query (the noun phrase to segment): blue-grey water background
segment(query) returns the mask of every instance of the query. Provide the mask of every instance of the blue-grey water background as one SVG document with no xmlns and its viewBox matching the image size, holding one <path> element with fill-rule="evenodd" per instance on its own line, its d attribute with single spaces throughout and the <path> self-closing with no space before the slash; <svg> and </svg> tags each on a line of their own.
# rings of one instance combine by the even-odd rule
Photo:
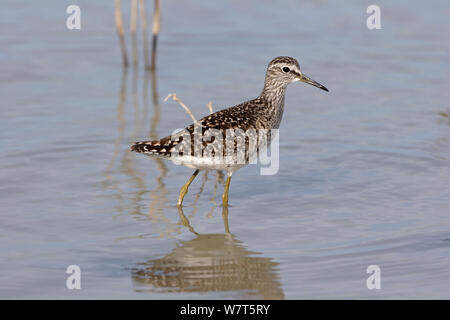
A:
<svg viewBox="0 0 450 320">
<path fill-rule="evenodd" d="M 450 123 L 449 56 L 450 6 L 448 1 L 375 1 L 381 8 L 381 30 L 366 29 L 367 7 L 373 1 L 281 1 L 162 1 L 162 19 L 156 74 L 143 72 L 142 35 L 138 27 L 139 66 L 124 73 L 114 22 L 113 1 L 76 1 L 81 8 L 81 30 L 66 29 L 66 8 L 75 1 L 3 1 L 0 16 L 0 144 L 0 298 L 65 299 L 123 298 L 152 299 L 261 299 L 343 298 L 347 299 L 450 298 Z M 198 176 L 185 199 L 184 214 L 191 226 L 181 219 L 175 205 L 180 188 L 193 170 L 128 152 L 130 143 L 153 135 L 164 136 L 191 123 L 189 116 L 173 101 L 162 102 L 167 94 L 176 92 L 198 118 L 208 113 L 207 103 L 211 100 L 215 111 L 257 96 L 261 90 L 267 62 L 278 54 L 297 57 L 304 72 L 330 89 L 330 94 L 308 85 L 292 84 L 288 89 L 280 136 L 280 165 L 278 175 L 261 176 L 257 166 L 244 167 L 232 177 L 228 218 L 230 234 L 226 234 L 219 197 L 224 187 L 215 172 Z M 81 269 L 81 290 L 66 290 L 66 267 L 77 264 Z M 381 269 L 381 290 L 367 290 L 367 266 L 378 265 Z M 130 58 L 129 1 L 122 1 L 128 51 Z M 147 18 L 150 25 L 153 3 L 146 0 Z"/>
</svg>

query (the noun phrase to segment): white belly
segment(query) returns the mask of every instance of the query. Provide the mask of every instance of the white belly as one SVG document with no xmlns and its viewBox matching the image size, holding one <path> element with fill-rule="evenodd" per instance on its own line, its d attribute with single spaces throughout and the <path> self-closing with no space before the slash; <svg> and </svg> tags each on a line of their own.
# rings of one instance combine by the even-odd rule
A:
<svg viewBox="0 0 450 320">
<path fill-rule="evenodd" d="M 170 158 L 174 164 L 178 165 L 182 165 L 193 169 L 208 170 L 220 170 L 230 172 L 234 172 L 247 164 L 243 163 L 238 163 L 233 159 L 220 158 L 210 157 L 202 157 L 184 156 L 179 157 Z"/>
</svg>

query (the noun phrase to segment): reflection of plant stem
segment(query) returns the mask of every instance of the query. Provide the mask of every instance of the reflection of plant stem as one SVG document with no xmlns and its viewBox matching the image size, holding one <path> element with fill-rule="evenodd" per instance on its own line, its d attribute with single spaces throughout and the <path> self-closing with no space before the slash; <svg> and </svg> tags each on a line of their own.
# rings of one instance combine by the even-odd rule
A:
<svg viewBox="0 0 450 320">
<path fill-rule="evenodd" d="M 126 89 L 127 73 L 127 69 L 123 69 L 121 79 L 121 84 L 119 97 L 119 101 L 117 107 L 117 119 L 119 122 L 119 134 L 114 144 L 115 146 L 115 150 L 112 158 L 106 170 L 109 171 L 113 168 L 116 159 L 120 151 L 120 143 L 124 135 L 125 124 L 124 113 L 124 106 L 126 98 Z"/>
<path fill-rule="evenodd" d="M 124 154 L 122 165 L 122 169 L 123 173 L 131 178 L 136 184 L 137 189 L 136 196 L 133 200 L 134 208 L 135 208 L 134 213 L 140 213 L 141 211 L 139 207 L 140 200 L 142 195 L 146 192 L 146 188 L 144 180 L 141 173 L 137 172 L 134 166 L 134 158 L 131 152 L 130 153 L 128 149 Z M 134 112 L 135 116 L 134 120 L 132 133 L 129 141 L 135 141 L 140 131 L 140 118 L 141 120 L 138 93 L 137 84 L 138 76 L 137 67 L 136 64 L 133 68 L 132 91 Z"/>
<path fill-rule="evenodd" d="M 156 178 L 157 184 L 157 188 L 151 192 L 152 200 L 150 206 L 150 214 L 152 215 L 157 208 L 161 208 L 163 204 L 167 199 L 168 190 L 166 189 L 163 178 L 164 179 L 167 173 L 167 168 L 165 164 L 163 159 L 152 157 L 152 160 L 156 163 L 158 170 L 161 174 Z M 151 71 L 151 76 L 152 100 L 154 107 L 154 112 L 153 116 L 151 120 L 150 129 L 149 135 L 151 139 L 157 139 L 157 126 L 159 122 L 160 113 L 160 109 L 159 98 L 157 90 L 157 80 L 156 71 Z"/>
<path fill-rule="evenodd" d="M 111 171 L 120 152 L 121 142 L 123 138 L 125 130 L 124 105 L 126 100 L 126 89 L 127 77 L 128 69 L 123 67 L 122 72 L 119 99 L 117 106 L 117 120 L 119 121 L 119 125 L 118 129 L 119 133 L 114 143 L 114 150 L 113 155 L 105 171 L 105 187 L 108 187 L 117 191 L 116 195 L 120 203 L 119 208 L 120 212 L 124 206 L 123 203 L 122 191 L 119 186 L 119 184 L 112 181 Z"/>
<path fill-rule="evenodd" d="M 124 68 L 128 66 L 128 60 L 125 41 L 124 34 L 123 22 L 120 4 L 120 0 L 115 0 L 115 17 L 116 29 L 119 37 L 122 54 L 123 64 Z"/>
<path fill-rule="evenodd" d="M 167 202 L 167 197 L 168 191 L 165 185 L 164 180 L 167 173 L 167 169 L 163 159 L 155 157 L 150 157 L 156 164 L 159 174 L 156 178 L 157 187 L 150 192 L 149 217 L 156 221 L 163 220 L 167 226 L 167 234 L 173 233 L 178 231 L 178 226 L 164 216 L 163 209 L 164 206 Z M 157 126 L 159 122 L 160 110 L 159 97 L 157 91 L 157 80 L 156 71 L 151 71 L 151 78 L 152 100 L 154 108 L 154 112 L 150 124 L 149 137 L 152 139 L 157 139 Z"/>
<path fill-rule="evenodd" d="M 145 71 L 144 73 L 143 90 L 143 109 L 142 122 L 144 122 L 140 125 L 143 126 L 148 117 L 149 109 L 148 89 L 149 85 L 149 80 L 150 72 Z"/>
<path fill-rule="evenodd" d="M 144 0 L 139 0 L 139 8 L 140 14 L 141 24 L 143 35 L 143 39 L 144 57 L 145 67 L 146 69 L 150 69 L 149 59 L 148 44 L 148 39 L 146 14 L 144 4 Z"/>
<path fill-rule="evenodd" d="M 157 40 L 160 30 L 160 1 L 158 0 L 154 0 L 154 7 L 153 22 L 152 35 L 153 33 L 152 46 L 152 58 L 151 69 L 154 70 L 156 69 L 156 58 L 157 44 Z"/>
<path fill-rule="evenodd" d="M 158 137 L 156 129 L 159 122 L 160 113 L 160 109 L 159 98 L 157 91 L 157 83 L 156 72 L 152 70 L 151 75 L 151 80 L 152 96 L 152 100 L 154 107 L 154 112 L 153 116 L 151 120 L 150 127 L 149 137 L 156 140 Z"/>
<path fill-rule="evenodd" d="M 137 9 L 138 11 L 137 4 L 137 0 L 132 0 L 131 3 L 131 10 L 130 25 L 130 29 L 132 41 L 132 47 L 133 65 L 137 65 L 138 63 L 137 48 L 137 32 L 136 34 L 137 26 Z"/>
<path fill-rule="evenodd" d="M 133 132 L 131 137 L 131 141 L 134 141 L 139 136 L 141 129 L 141 123 L 142 118 L 140 115 L 140 109 L 138 95 L 138 84 L 137 86 L 138 78 L 138 72 L 136 64 L 133 68 L 133 79 L 132 86 L 133 106 L 135 115 L 133 128 Z"/>
</svg>

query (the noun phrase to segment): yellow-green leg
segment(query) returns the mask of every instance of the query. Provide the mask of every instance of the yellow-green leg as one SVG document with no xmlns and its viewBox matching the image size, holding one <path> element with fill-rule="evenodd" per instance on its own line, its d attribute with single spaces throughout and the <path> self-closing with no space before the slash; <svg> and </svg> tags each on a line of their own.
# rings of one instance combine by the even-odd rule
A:
<svg viewBox="0 0 450 320">
<path fill-rule="evenodd" d="M 227 178 L 224 191 L 222 196 L 222 200 L 223 206 L 228 206 L 228 197 L 229 189 L 231 178 L 231 174 L 229 174 Z"/>
<path fill-rule="evenodd" d="M 177 206 L 181 206 L 183 201 L 184 197 L 188 191 L 189 186 L 198 174 L 199 172 L 199 170 L 197 169 L 190 178 L 183 186 L 180 191 L 179 198 L 177 204 Z"/>
</svg>

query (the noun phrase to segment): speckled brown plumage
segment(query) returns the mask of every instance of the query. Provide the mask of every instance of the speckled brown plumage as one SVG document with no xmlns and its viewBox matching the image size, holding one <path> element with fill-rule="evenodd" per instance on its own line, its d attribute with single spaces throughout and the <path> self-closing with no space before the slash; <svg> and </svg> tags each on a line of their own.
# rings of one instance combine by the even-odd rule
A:
<svg viewBox="0 0 450 320">
<path fill-rule="evenodd" d="M 272 124 L 276 118 L 274 119 L 263 98 L 258 98 L 253 100 L 242 103 L 233 107 L 216 112 L 199 120 L 197 124 L 199 127 L 201 124 L 202 134 L 205 134 L 208 129 L 218 129 L 222 131 L 224 138 L 227 129 L 241 129 L 245 131 L 252 128 L 256 130 L 263 129 L 270 129 L 274 127 Z M 170 157 L 174 147 L 183 141 L 183 136 L 175 134 L 155 141 L 148 141 L 136 142 L 131 148 L 132 151 L 165 157 Z M 194 124 L 192 124 L 184 129 L 189 132 L 192 140 L 191 145 L 193 149 L 194 142 Z M 203 147 L 206 147 L 208 143 L 213 143 L 214 140 L 203 142 Z M 191 156 L 195 152 L 191 150 Z M 224 144 L 226 149 L 226 142 Z"/>
<path fill-rule="evenodd" d="M 268 65 L 263 89 L 259 97 L 245 102 L 229 108 L 218 111 L 199 120 L 197 125 L 201 125 L 203 135 L 209 129 L 219 129 L 224 131 L 228 129 L 241 129 L 245 131 L 252 129 L 258 130 L 263 129 L 278 129 L 282 118 L 284 107 L 285 90 L 288 84 L 299 79 L 303 76 L 298 63 L 296 59 L 290 57 L 283 56 L 273 59 Z M 131 150 L 137 152 L 153 156 L 170 157 L 173 150 L 183 140 L 182 136 L 176 134 L 154 141 L 147 141 L 137 142 L 131 146 Z M 190 133 L 193 142 L 194 123 L 184 129 Z M 203 142 L 203 147 L 207 146 L 208 142 Z M 288 72 L 284 71 L 286 67 L 290 70 Z M 194 155 L 192 148 L 190 155 Z M 322 89 L 326 90 L 326 88 L 322 86 Z"/>
</svg>

